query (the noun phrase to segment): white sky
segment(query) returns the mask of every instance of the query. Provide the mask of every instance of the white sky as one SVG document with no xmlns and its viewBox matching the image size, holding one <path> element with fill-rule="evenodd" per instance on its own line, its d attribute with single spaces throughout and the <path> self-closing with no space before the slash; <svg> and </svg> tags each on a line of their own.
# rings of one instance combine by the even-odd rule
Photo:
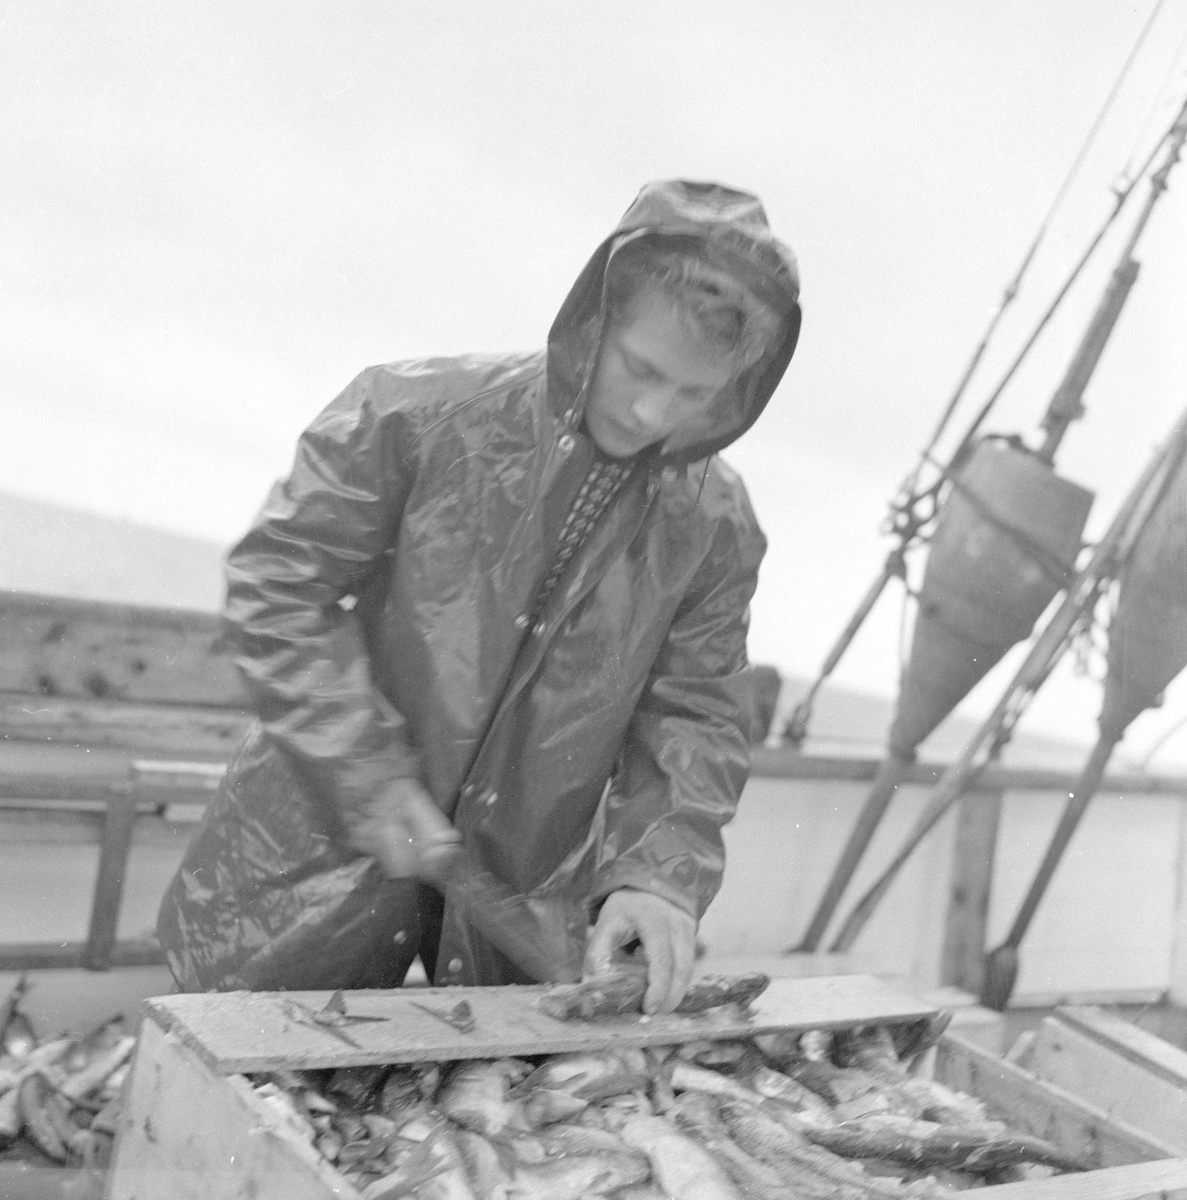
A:
<svg viewBox="0 0 1187 1200">
<path fill-rule="evenodd" d="M 1154 0 L 523 0 L 516 3 L 227 3 L 16 1 L 0 11 L 0 487 L 229 542 L 245 526 L 308 420 L 364 365 L 407 355 L 538 346 L 575 274 L 644 180 L 674 175 L 721 180 L 758 191 L 778 232 L 800 253 L 806 316 L 801 348 L 766 416 L 727 456 L 745 475 L 772 546 L 753 611 L 752 657 L 810 674 L 886 552 L 877 532 L 886 502 L 922 445 L 1154 4 Z M 1067 436 L 1060 469 L 1098 489 L 1094 534 L 1187 396 L 1187 166 L 1181 167 L 1142 244 L 1143 275 L 1087 398 L 1090 418 Z M 1144 50 L 970 397 L 979 402 L 1109 205 L 1109 183 L 1166 128 L 1183 93 L 1187 0 L 1164 0 Z M 1116 237 L 990 427 L 1032 434 L 1119 247 Z M 837 675 L 841 681 L 888 693 L 895 687 L 898 601 L 884 604 Z M 1031 723 L 1090 737 L 1098 689 L 1065 673 L 1034 708 Z M 1131 738 L 1135 754 L 1187 712 L 1187 688 L 1142 720 Z M 1004 682 L 999 671 L 974 694 L 973 707 L 991 703 Z"/>
</svg>

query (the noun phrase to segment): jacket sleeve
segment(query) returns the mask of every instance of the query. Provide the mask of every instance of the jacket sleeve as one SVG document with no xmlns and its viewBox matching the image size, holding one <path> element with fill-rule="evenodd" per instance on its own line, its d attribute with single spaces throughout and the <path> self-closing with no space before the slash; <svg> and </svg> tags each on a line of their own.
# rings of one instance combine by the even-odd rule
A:
<svg viewBox="0 0 1187 1200">
<path fill-rule="evenodd" d="M 636 888 L 658 894 L 699 919 L 719 889 L 724 865 L 723 826 L 732 818 L 750 767 L 751 673 L 745 653 L 749 606 L 766 542 L 750 517 L 747 523 L 723 522 L 673 621 L 630 724 L 617 771 L 606 798 L 604 834 L 592 898 L 595 903 L 620 887 Z"/>
<path fill-rule="evenodd" d="M 267 735 L 317 797 L 328 803 L 349 832 L 386 781 L 418 773 L 404 718 L 373 685 L 361 624 L 344 599 L 354 595 L 393 543 L 414 473 L 401 447 L 409 443 L 401 412 L 383 400 L 385 372 L 377 367 L 362 373 L 314 422 L 300 439 L 291 473 L 273 489 L 250 531 L 228 554 L 226 614 L 251 701 Z"/>
</svg>

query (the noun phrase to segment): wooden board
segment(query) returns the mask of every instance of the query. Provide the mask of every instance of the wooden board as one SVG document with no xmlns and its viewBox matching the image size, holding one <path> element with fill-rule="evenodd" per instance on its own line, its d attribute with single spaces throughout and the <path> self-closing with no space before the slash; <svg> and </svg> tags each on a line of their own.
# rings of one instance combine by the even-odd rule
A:
<svg viewBox="0 0 1187 1200">
<path fill-rule="evenodd" d="M 110 1174 L 108 1200 L 217 1200 L 250 1197 L 254 1200 L 351 1200 L 360 1195 L 309 1144 L 292 1132 L 253 1095 L 245 1079 L 215 1077 L 187 1048 L 150 1022 L 144 1023 Z"/>
<path fill-rule="evenodd" d="M 134 703 L 0 692 L 0 729 L 5 740 L 62 746 L 113 747 L 144 755 L 195 757 L 225 761 L 242 739 L 251 717 L 239 707 L 205 707 L 157 703 Z"/>
<path fill-rule="evenodd" d="M 1187 1200 L 1187 1159 L 1177 1158 L 1103 1169 L 1084 1174 L 1068 1174 L 1040 1180 L 993 1186 L 977 1190 L 977 1200 Z"/>
<path fill-rule="evenodd" d="M 14 943 L 0 945 L 0 972 L 80 968 L 84 966 L 87 949 L 86 943 L 80 942 Z M 117 942 L 111 948 L 108 958 L 110 968 L 156 966 L 166 964 L 166 954 L 155 938 Z"/>
<path fill-rule="evenodd" d="M 39 770 L 11 770 L 6 764 L 0 765 L 0 804 L 22 801 L 117 803 L 129 798 L 138 806 L 149 806 L 149 811 L 170 803 L 205 804 L 216 795 L 226 769 L 223 763 L 172 762 L 133 760 L 122 774 L 115 774 L 108 764 L 97 765 L 93 772 L 76 769 L 54 772 L 48 762 Z"/>
<path fill-rule="evenodd" d="M 1121 1019 L 1095 1008 L 1064 1008 L 1042 1022 L 1029 1059 L 1034 1073 L 1175 1147 L 1181 1153 L 1187 1154 L 1187 1053 Z"/>
<path fill-rule="evenodd" d="M 940 976 L 943 981 L 979 996 L 983 986 L 986 936 L 997 840 L 1003 801 L 1003 792 L 967 792 L 959 802 L 944 936 L 941 954 Z"/>
<path fill-rule="evenodd" d="M 867 782 L 873 779 L 882 763 L 877 759 L 809 754 L 785 748 L 754 746 L 752 750 L 752 777 L 806 780 Z M 1077 778 L 1073 772 L 1051 768 L 988 765 L 978 774 L 976 784 L 977 794 L 990 794 L 996 791 L 1048 791 L 1065 793 Z M 1176 775 L 1151 775 L 1135 772 L 1117 772 L 1106 775 L 1099 790 L 1101 794 L 1187 796 L 1187 777 Z M 948 764 L 931 762 L 912 763 L 904 781 L 906 785 L 935 786 Z"/>
<path fill-rule="evenodd" d="M 36 695 L 224 706 L 246 706 L 246 693 L 222 642 L 222 622 L 216 615 L 183 610 L 72 600 L 22 593 L 0 592 L 0 690 Z"/>
<path fill-rule="evenodd" d="M 330 992 L 188 994 L 161 997 L 146 1001 L 146 1014 L 190 1046 L 219 1074 L 262 1071 L 282 1066 L 309 1068 L 582 1051 L 612 1047 L 674 1044 L 703 1038 L 724 1039 L 775 1031 L 837 1028 L 876 1021 L 901 1022 L 932 1015 L 935 1010 L 919 999 L 867 975 L 774 980 L 745 1016 L 728 1007 L 695 1016 L 629 1017 L 593 1021 L 559 1021 L 539 1011 L 535 1004 L 545 987 L 457 988 L 370 990 L 345 993 L 348 1013 L 385 1017 L 385 1021 L 351 1024 L 345 1031 L 359 1046 L 346 1045 L 326 1027 L 299 1022 L 286 1014 L 285 1000 L 294 1000 L 314 1012 L 326 1005 Z M 473 1033 L 463 1034 L 416 1005 L 448 1010 L 464 998 L 470 1005 L 477 1024 Z"/>
<path fill-rule="evenodd" d="M 1177 1157 L 1178 1151 L 1168 1143 L 1110 1115 L 1103 1110 L 1013 1064 L 984 1051 L 956 1035 L 946 1034 L 937 1046 L 936 1077 L 950 1087 L 981 1098 L 992 1113 L 1016 1129 L 1047 1139 L 1096 1168 Z"/>
</svg>

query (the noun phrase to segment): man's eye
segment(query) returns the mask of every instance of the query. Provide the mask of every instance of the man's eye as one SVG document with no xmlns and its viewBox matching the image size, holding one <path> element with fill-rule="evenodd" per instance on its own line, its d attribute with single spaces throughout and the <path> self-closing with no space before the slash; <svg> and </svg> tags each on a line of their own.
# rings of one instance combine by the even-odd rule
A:
<svg viewBox="0 0 1187 1200">
<path fill-rule="evenodd" d="M 623 356 L 628 372 L 634 377 L 641 380 L 651 380 L 658 377 L 658 373 L 653 368 L 643 361 L 627 356 Z"/>
</svg>

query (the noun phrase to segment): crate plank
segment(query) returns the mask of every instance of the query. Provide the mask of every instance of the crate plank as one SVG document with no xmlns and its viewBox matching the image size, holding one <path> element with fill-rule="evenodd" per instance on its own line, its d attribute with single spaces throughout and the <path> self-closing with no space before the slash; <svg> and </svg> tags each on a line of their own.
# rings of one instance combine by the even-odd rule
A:
<svg viewBox="0 0 1187 1200">
<path fill-rule="evenodd" d="M 1009 1123 L 1013 1127 L 1049 1140 L 1097 1168 L 1178 1157 L 1176 1148 L 1161 1139 L 1147 1133 L 1002 1058 L 998 1058 L 955 1034 L 945 1034 L 937 1048 L 936 1077 L 948 1086 L 983 1099 L 992 1114 Z"/>
<path fill-rule="evenodd" d="M 250 1196 L 255 1200 L 356 1200 L 359 1195 L 322 1157 L 262 1104 L 242 1077 L 216 1077 L 177 1039 L 149 1021 L 143 1024 L 109 1178 L 108 1200 L 218 1200 Z"/>
<path fill-rule="evenodd" d="M 218 1073 L 266 1071 L 282 1065 L 307 1068 L 582 1051 L 619 1046 L 664 1045 L 704 1038 L 724 1039 L 780 1030 L 840 1028 L 873 1021 L 907 1021 L 934 1014 L 934 1007 L 869 975 L 774 980 L 745 1017 L 730 1007 L 694 1016 L 626 1017 L 587 1022 L 555 1020 L 535 1006 L 544 986 L 370 990 L 346 993 L 348 1012 L 383 1017 L 386 1021 L 351 1024 L 346 1031 L 359 1047 L 345 1044 L 324 1027 L 297 1022 L 286 1015 L 285 1000 L 294 1000 L 315 1012 L 327 1003 L 329 992 L 188 994 L 160 997 L 147 1001 L 147 1014 L 194 1049 Z M 477 1023 L 473 1033 L 463 1034 L 416 1005 L 448 1010 L 464 998 L 470 1005 Z"/>
<path fill-rule="evenodd" d="M 1187 1155 L 1187 1053 L 1121 1019 L 1093 1007 L 1061 1009 L 1041 1023 L 1032 1053 L 1030 1066 L 1034 1073 L 1176 1147 L 1179 1152 Z"/>
<path fill-rule="evenodd" d="M 1175 1158 L 1108 1168 L 1083 1174 L 1068 1174 L 1040 1180 L 993 1186 L 978 1190 L 978 1200 L 1187 1200 L 1187 1159 Z"/>
</svg>

